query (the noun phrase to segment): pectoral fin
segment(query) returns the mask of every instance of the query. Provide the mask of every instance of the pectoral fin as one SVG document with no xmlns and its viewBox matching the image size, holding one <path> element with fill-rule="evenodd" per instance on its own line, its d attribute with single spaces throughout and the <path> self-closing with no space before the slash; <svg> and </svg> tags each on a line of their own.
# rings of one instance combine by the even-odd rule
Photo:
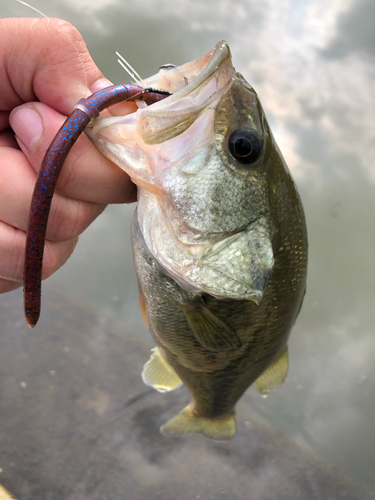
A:
<svg viewBox="0 0 375 500">
<path fill-rule="evenodd" d="M 156 346 L 152 351 L 150 358 L 144 366 L 142 373 L 142 378 L 144 383 L 160 392 L 167 392 L 176 389 L 182 385 L 182 382 L 174 370 L 164 358 Z"/>
<path fill-rule="evenodd" d="M 194 308 L 188 308 L 184 306 L 180 306 L 183 311 L 190 326 L 200 344 L 207 349 L 214 351 L 223 351 L 232 350 L 241 347 L 241 342 L 235 331 L 230 328 L 220 319 L 209 310 L 202 301 L 194 305 Z"/>
<path fill-rule="evenodd" d="M 195 415 L 193 408 L 189 405 L 177 415 L 170 420 L 160 428 L 161 433 L 165 435 L 177 435 L 189 433 L 200 433 L 211 439 L 218 440 L 229 440 L 236 434 L 236 423 L 234 411 L 231 415 L 222 419 L 212 419 Z"/>
<path fill-rule="evenodd" d="M 268 394 L 271 390 L 275 389 L 281 386 L 285 379 L 288 371 L 288 349 L 287 346 L 279 356 L 262 374 L 254 383 L 255 386 L 259 393 L 264 396 Z"/>
<path fill-rule="evenodd" d="M 139 290 L 139 306 L 142 318 L 146 329 L 149 330 L 149 324 L 147 312 L 146 304 L 144 296 L 142 291 L 140 287 Z"/>
</svg>

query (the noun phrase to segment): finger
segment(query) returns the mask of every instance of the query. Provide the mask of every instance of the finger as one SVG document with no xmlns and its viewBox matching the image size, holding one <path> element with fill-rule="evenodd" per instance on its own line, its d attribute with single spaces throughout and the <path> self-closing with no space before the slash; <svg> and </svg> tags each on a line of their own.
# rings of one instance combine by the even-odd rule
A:
<svg viewBox="0 0 375 500">
<path fill-rule="evenodd" d="M 9 147 L 17 149 L 19 149 L 19 147 L 16 141 L 15 136 L 13 132 L 10 128 L 9 128 L 1 132 L 0 133 L 0 148 L 5 147 Z"/>
<path fill-rule="evenodd" d="M 7 224 L 26 232 L 31 196 L 35 185 L 36 174 L 21 151 L 13 148 L 2 148 L 2 160 L 0 164 L 0 208 L 1 220 Z M 81 234 L 104 209 L 106 205 L 79 201 L 56 194 L 52 202 L 46 237 L 52 241 L 61 241 L 68 240 Z"/>
<path fill-rule="evenodd" d="M 1 257 L 0 264 L 0 293 L 4 293 L 12 290 L 22 285 L 26 236 L 24 232 L 8 225 L 0 221 L 0 253 Z M 65 263 L 72 253 L 79 238 L 73 238 L 68 241 L 56 243 L 57 242 L 46 241 L 43 264 L 43 279 L 47 278 Z"/>
<path fill-rule="evenodd" d="M 90 88 L 100 79 L 102 88 L 111 84 L 106 82 L 101 72 L 96 66 L 87 50 L 84 40 L 76 28 L 65 21 L 57 19 L 47 19 L 9 18 L 0 20 L 0 28 L 2 35 L 2 48 L 0 56 L 0 110 L 9 111 L 23 102 L 38 100 L 47 104 L 63 114 L 68 115 L 77 101 L 91 93 Z"/>
<path fill-rule="evenodd" d="M 9 126 L 9 111 L 1 111 L 0 109 L 0 131 L 2 131 L 8 128 Z"/>
<path fill-rule="evenodd" d="M 136 200 L 136 188 L 126 173 L 107 159 L 97 150 L 86 136 L 82 135 L 72 149 L 62 169 L 56 188 L 56 192 L 68 197 L 89 202 L 102 204 L 131 202 Z M 10 123 L 16 135 L 19 145 L 35 171 L 39 171 L 44 155 L 54 136 L 64 121 L 65 117 L 49 107 L 41 103 L 28 103 L 13 110 L 10 116 Z"/>
<path fill-rule="evenodd" d="M 6 293 L 14 290 L 22 286 L 22 282 L 17 282 L 6 279 L 0 278 L 0 293 Z"/>
<path fill-rule="evenodd" d="M 0 291 L 3 293 L 14 289 L 22 285 L 23 265 L 23 260 L 25 248 L 25 233 L 14 228 L 0 221 L 0 253 L 1 257 L 0 264 L 0 275 L 1 279 L 0 286 Z"/>
</svg>

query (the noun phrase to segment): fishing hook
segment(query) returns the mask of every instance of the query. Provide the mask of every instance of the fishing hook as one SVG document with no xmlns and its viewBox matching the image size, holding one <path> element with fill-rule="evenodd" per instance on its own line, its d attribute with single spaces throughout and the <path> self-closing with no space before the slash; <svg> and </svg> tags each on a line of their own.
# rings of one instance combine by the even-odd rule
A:
<svg viewBox="0 0 375 500">
<path fill-rule="evenodd" d="M 45 155 L 35 185 L 30 208 L 26 242 L 24 272 L 24 305 L 26 321 L 30 327 L 34 327 L 39 319 L 41 304 L 41 288 L 42 268 L 46 230 L 51 203 L 58 177 L 68 153 L 87 125 L 91 124 L 98 116 L 100 112 L 112 105 L 125 101 L 141 100 L 151 104 L 161 100 L 172 94 L 166 91 L 130 85 L 123 85 L 119 84 L 101 90 L 78 102 L 73 112 L 66 120 L 54 138 Z"/>
</svg>

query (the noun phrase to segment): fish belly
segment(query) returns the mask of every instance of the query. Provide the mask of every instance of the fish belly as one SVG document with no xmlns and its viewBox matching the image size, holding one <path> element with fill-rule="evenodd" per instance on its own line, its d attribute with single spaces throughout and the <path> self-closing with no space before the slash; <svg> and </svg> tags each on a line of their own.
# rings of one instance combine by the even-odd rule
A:
<svg viewBox="0 0 375 500">
<path fill-rule="evenodd" d="M 164 434 L 177 434 L 191 432 L 199 432 L 213 439 L 230 439 L 236 431 L 234 412 L 236 403 L 250 385 L 257 379 L 284 348 L 287 340 L 287 331 L 272 335 L 272 292 L 266 293 L 260 306 L 251 301 L 224 299 L 220 300 L 203 293 L 190 293 L 181 288 L 174 280 L 165 274 L 147 248 L 138 224 L 137 211 L 135 213 L 132 226 L 132 240 L 135 266 L 139 284 L 143 297 L 148 320 L 148 328 L 156 343 L 163 358 L 173 369 L 192 394 L 192 403 L 161 429 Z M 214 347 L 208 348 L 202 345 L 193 330 L 186 314 L 186 309 L 194 310 L 202 301 L 212 314 L 222 322 L 235 335 L 238 342 L 232 346 Z M 265 327 L 264 317 L 269 318 Z"/>
</svg>

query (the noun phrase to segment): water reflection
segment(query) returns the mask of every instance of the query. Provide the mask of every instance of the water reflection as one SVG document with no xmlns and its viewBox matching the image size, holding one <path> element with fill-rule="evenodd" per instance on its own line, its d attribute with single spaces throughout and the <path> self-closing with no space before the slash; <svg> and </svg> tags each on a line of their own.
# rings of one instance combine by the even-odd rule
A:
<svg viewBox="0 0 375 500">
<path fill-rule="evenodd" d="M 220 39 L 226 39 L 231 47 L 235 66 L 254 86 L 260 97 L 279 145 L 297 182 L 305 207 L 309 231 L 310 251 L 308 290 L 303 308 L 290 340 L 290 372 L 283 387 L 263 401 L 251 388 L 243 400 L 250 413 L 256 411 L 273 425 L 347 475 L 375 489 L 373 470 L 375 466 L 374 401 L 375 380 L 374 301 L 374 215 L 375 106 L 373 96 L 374 66 L 374 4 L 370 0 L 327 3 L 323 0 L 283 3 L 272 0 L 262 3 L 246 0 L 233 3 L 228 1 L 206 2 L 162 0 L 156 3 L 150 0 L 142 0 L 136 3 L 109 0 L 77 3 L 73 0 L 51 3 L 34 0 L 34 5 L 49 15 L 68 19 L 81 31 L 95 60 L 108 78 L 115 82 L 124 81 L 123 71 L 116 63 L 115 50 L 119 50 L 143 77 L 154 73 L 159 65 L 166 62 L 180 64 L 203 54 Z M 91 302 L 103 318 L 111 318 L 152 345 L 137 313 L 137 290 L 131 260 L 128 230 L 133 207 L 110 207 L 81 238 L 81 243 L 70 261 L 50 282 L 60 284 Z M 31 16 L 26 8 L 10 2 L 0 8 L 3 15 Z"/>
</svg>

